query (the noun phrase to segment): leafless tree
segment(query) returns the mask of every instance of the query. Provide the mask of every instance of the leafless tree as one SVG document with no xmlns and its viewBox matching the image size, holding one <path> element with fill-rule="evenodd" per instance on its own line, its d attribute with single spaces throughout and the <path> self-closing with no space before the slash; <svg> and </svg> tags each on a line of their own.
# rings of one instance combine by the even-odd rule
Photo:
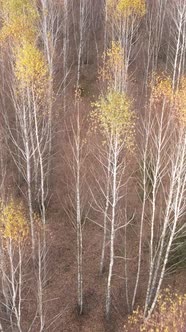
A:
<svg viewBox="0 0 186 332">
<path fill-rule="evenodd" d="M 167 13 L 167 24 L 170 31 L 169 38 L 169 42 L 167 58 L 167 66 L 171 69 L 171 73 L 173 81 L 173 89 L 176 90 L 179 85 L 181 77 L 184 75 L 185 71 L 186 44 L 186 6 L 185 2 L 181 0 L 177 1 L 172 0 L 168 5 L 166 9 Z"/>
<path fill-rule="evenodd" d="M 148 84 L 152 79 L 152 74 L 158 71 L 159 62 L 161 54 L 163 50 L 163 46 L 165 30 L 165 22 L 167 7 L 167 0 L 163 1 L 159 0 L 157 1 L 147 1 L 146 6 L 146 14 L 144 19 L 145 21 L 145 34 L 146 38 L 143 39 L 143 48 L 142 52 L 145 54 L 144 61 L 144 71 L 145 69 L 144 85 L 146 94 L 147 96 Z M 165 60 L 164 67 L 161 71 L 166 69 L 166 62 Z M 166 59 L 166 54 L 165 57 Z"/>
<path fill-rule="evenodd" d="M 83 58 L 86 59 L 86 55 L 85 55 L 87 51 L 86 45 L 89 38 L 91 19 L 90 21 L 91 13 L 91 1 L 89 0 L 80 0 L 77 2 L 73 0 L 72 1 L 72 12 L 74 31 L 74 37 L 77 54 L 77 70 L 76 87 L 78 88 L 80 83 L 80 79 L 81 69 L 83 65 Z M 78 15 L 74 15 L 76 14 L 78 9 Z"/>
<path fill-rule="evenodd" d="M 127 90 L 127 82 L 130 80 L 134 73 L 129 71 L 130 66 L 133 64 L 136 59 L 139 52 L 140 46 L 140 32 L 139 28 L 141 19 L 145 13 L 145 5 L 143 1 L 141 1 L 143 8 L 139 10 L 139 9 L 135 7 L 135 4 L 127 5 L 129 8 L 124 9 L 120 9 L 118 5 L 119 1 L 114 1 L 112 2 L 106 1 L 105 8 L 105 21 L 108 26 L 109 27 L 105 27 L 105 31 L 104 42 L 105 44 L 111 41 L 117 41 L 120 45 L 123 50 L 124 58 L 123 56 L 124 70 L 122 83 L 126 92 Z"/>
<path fill-rule="evenodd" d="M 85 180 L 86 174 L 85 165 L 85 161 L 87 157 L 86 145 L 86 136 L 84 136 L 83 131 L 85 125 L 83 111 L 82 106 L 83 104 L 81 98 L 81 91 L 77 90 L 76 92 L 74 108 L 72 116 L 70 116 L 66 123 L 66 130 L 68 137 L 68 142 L 67 149 L 69 145 L 69 150 L 65 154 L 65 160 L 70 171 L 70 175 L 66 179 L 67 185 L 69 189 L 69 195 L 68 202 L 67 206 L 71 205 L 65 209 L 68 217 L 76 232 L 77 248 L 77 286 L 78 306 L 79 314 L 83 314 L 83 228 L 86 220 L 86 216 L 88 212 L 88 205 L 87 198 L 85 194 Z"/>
</svg>

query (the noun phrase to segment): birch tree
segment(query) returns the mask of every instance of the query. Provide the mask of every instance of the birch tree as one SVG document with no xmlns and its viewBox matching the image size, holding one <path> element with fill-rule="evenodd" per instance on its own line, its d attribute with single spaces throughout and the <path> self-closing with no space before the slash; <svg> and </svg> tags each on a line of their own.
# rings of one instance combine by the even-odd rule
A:
<svg viewBox="0 0 186 332">
<path fill-rule="evenodd" d="M 3 327 L 12 331 L 20 331 L 18 332 L 36 330 L 42 332 L 50 327 L 53 330 L 52 326 L 59 316 L 55 317 L 50 321 L 47 319 L 46 302 L 44 298 L 44 288 L 45 282 L 43 270 L 45 257 L 45 248 L 41 248 L 43 240 L 42 222 L 38 216 L 34 216 L 36 245 L 37 249 L 35 253 L 35 260 L 33 265 L 30 243 L 31 245 L 29 221 L 26 210 L 22 203 L 16 201 L 11 198 L 4 202 L 1 199 L 0 206 L 0 252 L 1 262 L 0 266 L 1 296 L 1 304 L 4 309 L 2 313 L 6 314 L 2 317 L 4 322 Z M 29 316 L 25 320 L 25 310 L 28 305 L 28 301 L 32 302 L 33 306 Z"/>
<path fill-rule="evenodd" d="M 176 124 L 173 146 L 173 150 L 170 162 L 170 168 L 168 172 L 169 178 L 169 186 L 167 189 L 167 194 L 165 198 L 166 207 L 163 215 L 162 228 L 158 253 L 157 252 L 156 257 L 153 275 L 151 281 L 151 287 L 150 292 L 147 292 L 145 312 L 146 315 L 150 316 L 155 306 L 163 280 L 166 275 L 168 259 L 169 257 L 173 241 L 181 233 L 184 228 L 183 218 L 186 212 L 185 200 L 186 182 L 185 162 L 186 158 L 185 139 L 185 92 L 186 90 L 185 79 L 184 77 L 180 83 L 179 88 L 174 96 L 175 109 L 174 120 Z"/>
<path fill-rule="evenodd" d="M 86 142 L 86 136 L 83 131 L 85 125 L 83 111 L 83 103 L 80 90 L 76 90 L 73 113 L 69 118 L 66 124 L 66 130 L 68 139 L 67 152 L 65 155 L 65 161 L 71 173 L 66 178 L 67 185 L 69 193 L 68 196 L 67 207 L 65 210 L 69 220 L 74 229 L 76 233 L 76 244 L 77 266 L 77 293 L 78 313 L 81 315 L 83 312 L 83 230 L 86 220 L 86 216 L 88 212 L 87 201 L 88 199 L 86 194 L 85 196 L 85 186 L 86 172 L 85 161 L 87 157 Z"/>
<path fill-rule="evenodd" d="M 143 47 L 142 51 L 144 54 L 144 69 L 145 73 L 144 82 L 144 86 L 146 94 L 147 95 L 148 86 L 149 82 L 153 79 L 153 73 L 158 71 L 160 57 L 163 50 L 162 45 L 166 43 L 165 38 L 165 28 L 167 8 L 167 0 L 159 0 L 157 1 L 153 1 L 151 2 L 147 1 L 146 8 L 146 14 L 144 19 L 145 21 L 145 35 L 147 37 L 143 39 Z M 166 68 L 166 62 L 165 60 L 164 71 Z M 166 47 L 165 46 L 164 52 L 166 52 Z M 167 52 L 169 52 L 168 48 Z M 166 59 L 166 54 L 165 57 Z"/>
<path fill-rule="evenodd" d="M 145 303 L 144 316 L 149 318 L 156 304 L 162 283 L 165 278 L 168 271 L 168 261 L 174 239 L 181 233 L 184 228 L 183 217 L 185 213 L 185 203 L 184 199 L 185 189 L 185 149 L 184 145 L 185 135 L 184 131 L 185 87 L 184 78 L 176 93 L 173 92 L 173 83 L 170 78 L 155 78 L 156 83 L 153 88 L 149 106 L 145 121 L 143 121 L 142 134 L 144 138 L 144 142 L 140 148 L 142 155 L 141 165 L 142 171 L 142 179 L 141 183 L 143 192 L 139 241 L 138 266 L 135 287 L 133 297 L 132 306 L 134 306 L 140 277 L 142 253 L 143 233 L 144 224 L 148 216 L 149 234 L 149 269 Z"/>
<path fill-rule="evenodd" d="M 11 47 L 10 65 L 11 71 L 11 79 L 8 83 L 9 91 L 12 101 L 12 105 L 15 111 L 15 127 L 11 129 L 10 122 L 10 116 L 5 109 L 4 117 L 8 135 L 13 147 L 12 156 L 15 163 L 27 184 L 27 195 L 31 227 L 33 249 L 35 245 L 34 234 L 33 211 L 33 206 L 36 199 L 41 213 L 43 224 L 46 224 L 46 213 L 45 204 L 47 196 L 46 180 L 47 178 L 47 159 L 49 156 L 50 137 L 51 139 L 50 123 L 51 109 L 48 105 L 47 94 L 50 89 L 50 85 L 51 81 L 49 75 L 48 68 L 43 55 L 36 45 L 38 15 L 34 2 L 33 6 L 30 2 L 13 4 L 10 0 L 4 13 L 7 13 L 9 20 L 7 24 L 4 19 L 4 25 L 1 32 L 5 43 L 13 38 L 13 47 Z M 25 33 L 20 35 L 17 31 L 20 27 L 20 17 L 24 25 Z M 8 33 L 4 34 L 8 29 Z"/>
<path fill-rule="evenodd" d="M 26 42 L 23 46 L 16 49 L 15 75 L 14 80 L 15 85 L 12 85 L 10 92 L 12 97 L 13 104 L 17 119 L 17 128 L 13 132 L 9 125 L 8 118 L 5 119 L 7 126 L 10 138 L 16 150 L 18 150 L 21 154 L 21 164 L 17 164 L 16 152 L 13 152 L 12 156 L 18 168 L 27 184 L 27 194 L 33 244 L 34 249 L 33 208 L 34 201 L 33 194 L 33 180 L 35 183 L 35 193 L 37 201 L 41 204 L 41 214 L 44 225 L 46 221 L 45 204 L 45 178 L 46 174 L 44 169 L 45 165 L 45 153 L 48 142 L 48 124 L 44 115 L 40 113 L 43 108 L 42 99 L 44 96 L 42 93 L 46 81 L 47 67 L 46 68 L 41 52 L 31 44 Z M 17 140 L 17 136 L 15 134 L 16 130 L 19 130 L 20 136 L 20 140 Z M 38 78 L 41 79 L 42 84 L 39 84 Z"/>
<path fill-rule="evenodd" d="M 72 13 L 74 29 L 74 38 L 77 54 L 77 67 L 76 84 L 76 88 L 79 88 L 81 71 L 83 64 L 83 56 L 85 60 L 86 58 L 86 54 L 87 50 L 86 45 L 89 38 L 89 33 L 90 25 L 91 19 L 90 21 L 91 9 L 90 0 L 79 0 L 78 4 L 77 2 L 73 0 L 72 3 Z M 78 16 L 76 16 L 75 15 L 75 9 L 77 9 L 78 7 Z"/>
<path fill-rule="evenodd" d="M 91 190 L 94 201 L 96 203 L 96 207 L 103 215 L 103 237 L 101 254 L 100 265 L 100 273 L 102 273 L 104 268 L 105 258 L 105 250 L 107 241 L 108 225 L 108 216 L 110 205 L 110 185 L 111 163 L 112 159 L 111 157 L 112 143 L 112 138 L 108 138 L 108 142 L 105 148 L 104 144 L 101 148 L 99 143 L 97 147 L 96 158 L 102 167 L 103 171 L 104 183 L 100 185 L 100 181 L 97 181 L 97 176 L 95 180 L 98 184 L 98 191 L 102 192 L 103 200 L 103 204 L 98 203 L 95 196 L 95 193 Z M 111 47 L 107 49 L 103 56 L 103 65 L 100 69 L 100 77 L 99 77 L 102 87 L 103 95 L 107 93 L 108 88 L 115 91 L 122 93 L 123 89 L 123 81 L 122 81 L 124 69 L 123 60 L 123 51 L 119 44 L 113 41 Z M 94 118 L 93 121 L 94 124 Z"/>
<path fill-rule="evenodd" d="M 105 96 L 101 97 L 95 105 L 96 109 L 94 113 L 94 116 L 98 123 L 100 129 L 106 142 L 105 143 L 109 152 L 108 155 L 110 159 L 108 164 L 109 166 L 108 170 L 110 171 L 109 177 L 110 195 L 109 204 L 111 208 L 111 215 L 106 216 L 110 222 L 110 255 L 106 297 L 106 315 L 109 317 L 111 301 L 111 290 L 114 261 L 115 254 L 114 253 L 114 243 L 118 220 L 118 203 L 122 197 L 121 193 L 121 189 L 123 185 L 123 175 L 125 168 L 125 162 L 124 164 L 126 149 L 131 148 L 133 132 L 133 114 L 131 110 L 131 104 L 129 98 L 125 95 L 119 92 L 112 90 L 109 91 Z M 106 210 L 107 206 L 108 202 L 106 202 Z"/>
<path fill-rule="evenodd" d="M 28 236 L 29 229 L 28 224 L 26 220 L 25 214 L 22 206 L 20 205 L 15 206 L 15 205 L 12 199 L 6 206 L 1 200 L 0 232 L 1 238 L 1 276 L 3 297 L 3 303 L 6 309 L 9 319 L 9 321 L 12 331 L 17 328 L 19 332 L 23 331 L 22 322 L 23 318 L 22 315 L 22 311 L 23 293 L 25 280 L 23 274 L 22 270 L 24 265 L 24 243 Z"/>
<path fill-rule="evenodd" d="M 171 17 L 171 25 L 169 21 L 168 23 L 170 27 L 170 32 L 169 45 L 168 49 L 169 51 L 167 55 L 168 68 L 170 68 L 172 76 L 173 84 L 173 89 L 175 90 L 178 88 L 181 78 L 185 73 L 185 66 L 186 44 L 186 6 L 185 2 L 181 0 L 177 1 L 172 0 L 167 7 L 167 22 Z"/>
<path fill-rule="evenodd" d="M 106 3 L 106 19 L 110 27 L 110 32 L 111 40 L 118 41 L 124 53 L 124 59 L 123 57 L 124 67 L 123 84 L 126 91 L 127 85 L 127 81 L 129 77 L 129 68 L 136 58 L 138 53 L 136 46 L 139 39 L 139 29 L 140 19 L 144 16 L 146 9 L 145 2 L 142 0 L 134 1 L 112 0 L 108 0 Z"/>
<path fill-rule="evenodd" d="M 3 26 L 1 32 L 1 38 L 3 43 L 9 43 L 10 39 L 13 39 L 13 47 L 10 48 L 11 55 L 10 60 L 11 65 L 10 66 L 14 68 L 12 61 L 15 55 L 15 47 L 18 50 L 20 44 L 25 38 L 28 42 L 26 43 L 32 43 L 35 35 L 35 29 L 34 25 L 36 21 L 37 14 L 32 5 L 27 1 L 21 4 L 18 0 L 18 2 L 6 1 L 8 2 L 2 2 L 2 14 Z M 32 210 L 31 195 L 31 175 L 30 152 L 30 148 L 28 145 L 28 133 L 26 127 L 24 127 L 25 143 L 25 158 L 27 161 L 26 176 L 28 188 L 28 201 L 32 234 L 33 238 L 33 248 L 34 246 L 33 216 Z M 12 132 L 10 129 L 10 125 L 5 107 L 4 113 L 5 123 L 7 127 L 8 134 L 12 136 Z M 17 100 L 17 92 L 15 91 L 16 87 L 11 84 L 9 84 L 11 97 L 16 96 L 13 100 Z M 20 141 L 20 137 L 17 133 L 15 137 L 13 134 L 13 142 Z M 20 27 L 24 28 L 25 32 L 24 38 L 21 37 L 20 31 Z M 21 161 L 21 155 L 19 147 L 19 143 L 17 142 L 18 150 L 18 160 Z M 23 116 L 23 123 L 25 120 L 25 116 Z M 16 123 L 17 121 L 17 115 L 16 117 Z M 17 131 L 15 129 L 14 133 Z M 22 70 L 24 66 L 23 64 Z"/>
<path fill-rule="evenodd" d="M 132 307 L 134 307 L 141 269 L 142 251 L 144 221 L 147 215 L 148 215 L 150 227 L 149 264 L 149 280 L 154 272 L 153 271 L 155 253 L 158 246 L 158 238 L 156 234 L 157 230 L 156 225 L 159 217 L 160 206 L 158 209 L 157 207 L 163 199 L 164 185 L 165 178 L 167 175 L 169 164 L 169 160 L 168 155 L 171 155 L 170 146 L 172 146 L 173 135 L 172 124 L 172 115 L 169 116 L 167 108 L 169 104 L 172 92 L 171 84 L 170 80 L 162 79 L 159 78 L 159 84 L 153 91 L 148 109 L 145 114 L 145 119 L 141 119 L 141 124 L 142 122 L 140 133 L 142 140 L 139 144 L 139 150 L 140 156 L 139 161 L 139 165 L 141 177 L 140 188 L 142 192 L 142 202 L 139 241 L 138 264 L 136 279 L 132 303 Z M 160 111 L 154 107 L 154 103 L 158 94 L 162 103 L 158 104 Z M 148 208 L 151 212 L 149 217 Z"/>
</svg>

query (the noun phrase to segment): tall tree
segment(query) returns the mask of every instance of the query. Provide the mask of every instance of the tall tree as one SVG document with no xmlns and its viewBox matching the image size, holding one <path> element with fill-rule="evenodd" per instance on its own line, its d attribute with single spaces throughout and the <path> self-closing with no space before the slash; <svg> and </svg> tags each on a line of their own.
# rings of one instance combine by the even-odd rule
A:
<svg viewBox="0 0 186 332">
<path fill-rule="evenodd" d="M 185 64 L 186 50 L 186 5 L 184 1 L 180 0 L 176 1 L 172 0 L 167 7 L 167 25 L 170 27 L 168 53 L 167 56 L 168 67 L 171 71 L 173 83 L 173 89 L 176 90 L 179 86 L 181 78 L 185 73 L 185 68 L 186 62 Z M 170 22 L 170 17 L 171 19 L 171 25 Z"/>
<path fill-rule="evenodd" d="M 134 117 L 133 113 L 131 110 L 131 104 L 129 99 L 125 94 L 112 90 L 108 90 L 107 94 L 99 99 L 95 105 L 96 109 L 93 114 L 95 119 L 97 122 L 105 140 L 108 151 L 107 157 L 109 157 L 108 166 L 109 175 L 107 181 L 109 181 L 109 192 L 110 196 L 109 200 L 109 204 L 111 208 L 111 215 L 106 216 L 110 222 L 110 256 L 108 278 L 107 283 L 106 306 L 106 315 L 109 317 L 111 300 L 111 289 L 114 259 L 115 256 L 114 251 L 114 243 L 116 230 L 118 227 L 118 203 L 122 197 L 121 193 L 121 189 L 123 185 L 123 175 L 125 168 L 125 159 L 124 154 L 127 148 L 131 148 L 134 125 L 133 121 Z M 103 245 L 105 245 L 105 232 L 104 237 Z M 105 209 L 107 209 L 107 199 Z M 104 229 L 105 227 L 105 220 L 104 222 Z"/>
<path fill-rule="evenodd" d="M 81 315 L 83 312 L 84 305 L 83 300 L 83 230 L 86 219 L 87 210 L 87 196 L 85 193 L 86 167 L 85 162 L 87 156 L 86 141 L 86 135 L 84 132 L 85 125 L 83 109 L 83 101 L 81 95 L 81 90 L 77 88 L 75 95 L 73 114 L 69 116 L 66 122 L 66 130 L 68 139 L 67 142 L 67 150 L 65 157 L 66 164 L 70 171 L 70 175 L 68 174 L 66 181 L 69 189 L 67 205 L 71 207 L 66 208 L 66 212 L 69 219 L 76 233 L 76 244 L 77 266 L 77 293 L 78 313 Z M 63 148 L 65 152 L 65 147 L 63 147 Z"/>
<path fill-rule="evenodd" d="M 114 41 L 118 41 L 120 45 L 123 50 L 124 54 L 123 62 L 124 62 L 123 85 L 126 92 L 127 86 L 127 82 L 129 78 L 129 68 L 136 58 L 138 53 L 137 43 L 139 39 L 139 26 L 141 18 L 144 16 L 146 10 L 145 1 L 143 0 L 134 1 L 112 0 L 106 0 L 106 19 L 108 23 L 109 27 L 108 32 L 109 30 L 110 39 Z"/>
</svg>

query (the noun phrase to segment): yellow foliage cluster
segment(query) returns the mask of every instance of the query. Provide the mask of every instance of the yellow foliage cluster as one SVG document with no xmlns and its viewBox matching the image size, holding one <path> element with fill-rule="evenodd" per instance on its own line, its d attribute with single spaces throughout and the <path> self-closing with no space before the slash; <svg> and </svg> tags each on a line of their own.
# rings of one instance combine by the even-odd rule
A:
<svg viewBox="0 0 186 332">
<path fill-rule="evenodd" d="M 145 0 L 107 0 L 107 3 L 108 9 L 111 15 L 113 15 L 117 18 L 121 17 L 126 18 L 124 17 L 129 17 L 132 15 L 136 15 L 140 17 L 142 17 L 144 14 L 145 16 L 146 8 Z"/>
<path fill-rule="evenodd" d="M 22 205 L 23 204 L 16 204 L 12 199 L 6 204 L 5 204 L 1 201 L 0 208 L 0 231 L 3 238 L 6 239 L 12 240 L 16 242 L 19 242 L 23 240 L 28 236 L 29 230 L 29 229 L 24 209 Z"/>
<path fill-rule="evenodd" d="M 131 103 L 128 97 L 124 94 L 114 91 L 109 91 L 105 97 L 101 96 L 98 101 L 99 102 L 94 103 L 95 110 L 92 113 L 92 121 L 93 119 L 95 129 L 99 127 L 103 133 L 103 134 L 108 135 L 116 136 L 120 139 L 125 140 L 127 147 L 131 147 L 133 141 L 134 133 L 134 112 L 131 111 Z"/>
<path fill-rule="evenodd" d="M 177 112 L 178 119 L 180 124 L 181 125 L 185 127 L 186 127 L 186 77 L 185 77 L 181 80 L 179 88 L 175 93 L 175 101 Z"/>
<path fill-rule="evenodd" d="M 20 85 L 23 89 L 26 86 L 35 85 L 38 89 L 38 86 L 41 90 L 45 85 L 46 80 L 47 76 L 47 67 L 45 62 L 44 57 L 40 50 L 36 48 L 34 44 L 27 41 L 25 41 L 21 47 L 16 48 L 16 57 L 15 70 L 16 76 L 20 83 Z"/>
<path fill-rule="evenodd" d="M 184 332 L 186 329 L 186 294 L 181 295 L 176 293 L 175 294 L 171 293 L 170 288 L 166 288 L 160 295 L 157 302 L 157 306 L 155 311 L 149 320 L 143 323 L 143 312 L 139 308 L 130 316 L 129 316 L 127 325 L 124 327 L 124 331 L 132 332 L 136 331 L 143 332 Z"/>
<path fill-rule="evenodd" d="M 36 38 L 36 22 L 38 18 L 38 13 L 37 13 L 35 0 L 32 1 L 28 0 L 0 0 L 1 13 L 2 19 L 2 27 L 0 35 L 0 42 L 6 41 L 8 38 L 12 38 L 15 42 L 19 42 L 25 39 L 32 41 Z"/>
<path fill-rule="evenodd" d="M 166 98 L 169 101 L 171 101 L 173 96 L 172 83 L 171 79 L 170 78 L 163 75 L 162 76 L 158 76 L 154 77 L 155 82 L 153 84 L 152 91 L 152 95 L 151 97 L 154 102 L 160 101 L 162 98 Z"/>
<path fill-rule="evenodd" d="M 10 24 L 4 25 L 1 30 L 0 35 L 0 42 L 3 42 L 8 40 L 9 39 L 16 41 L 20 43 L 23 39 L 30 41 L 34 41 L 35 39 L 36 32 L 35 28 L 32 28 L 29 21 L 23 21 L 22 18 L 18 18 Z M 24 35 L 23 33 L 24 30 Z"/>
<path fill-rule="evenodd" d="M 152 90 L 151 101 L 154 103 L 159 102 L 166 99 L 166 103 L 167 102 L 171 105 L 171 109 L 175 111 L 176 112 L 176 116 L 179 122 L 179 124 L 185 127 L 186 125 L 186 77 L 183 77 L 181 81 L 177 90 L 173 92 L 172 81 L 169 77 L 163 76 L 158 76 L 156 77 L 155 78 L 155 83 L 152 88 Z"/>
<path fill-rule="evenodd" d="M 112 41 L 111 47 L 105 53 L 103 58 L 105 59 L 103 65 L 103 66 L 100 70 L 100 79 L 102 79 L 104 81 L 108 81 L 108 82 L 111 87 L 113 83 L 117 74 L 122 72 L 124 69 L 124 54 L 123 49 L 120 44 L 119 42 Z"/>
<path fill-rule="evenodd" d="M 35 0 L 29 1 L 31 0 L 0 0 L 0 4 L 2 9 L 2 11 L 4 14 L 4 19 L 10 21 L 14 19 L 23 15 L 28 18 L 32 19 L 32 20 L 36 19 L 38 15 L 36 9 L 36 2 Z"/>
</svg>

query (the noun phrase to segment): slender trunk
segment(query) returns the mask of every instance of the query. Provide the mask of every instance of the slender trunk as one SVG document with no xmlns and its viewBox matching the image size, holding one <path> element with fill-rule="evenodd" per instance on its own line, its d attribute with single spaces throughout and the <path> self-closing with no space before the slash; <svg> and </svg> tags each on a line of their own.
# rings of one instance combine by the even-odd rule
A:
<svg viewBox="0 0 186 332">
<path fill-rule="evenodd" d="M 18 247 L 19 255 L 19 277 L 18 294 L 18 325 L 21 332 L 21 311 L 22 307 L 21 309 L 22 301 L 22 253 L 20 245 L 20 242 L 19 244 L 19 249 Z"/>
<path fill-rule="evenodd" d="M 104 48 L 103 59 L 103 63 L 105 63 L 106 57 L 107 43 L 108 25 L 107 20 L 108 22 L 108 15 L 107 10 L 108 12 L 107 7 L 107 2 L 106 0 L 105 7 L 105 18 L 104 16 L 105 21 L 104 28 Z"/>
<path fill-rule="evenodd" d="M 37 113 L 37 107 L 36 102 L 37 102 L 34 97 L 34 92 L 32 92 L 33 96 L 33 106 L 35 130 L 36 142 L 38 155 L 39 157 L 40 179 L 39 193 L 40 192 L 41 192 L 41 196 L 40 194 L 38 198 L 39 199 L 38 204 L 40 205 L 40 203 L 41 203 L 41 207 L 40 207 L 41 211 L 41 217 L 43 225 L 43 247 L 44 257 L 43 261 L 44 275 L 44 284 L 46 281 L 46 275 L 47 271 L 46 260 L 46 231 L 45 233 L 46 217 L 45 198 L 45 183 L 44 168 L 44 164 L 42 152 L 41 148 L 42 149 L 40 141 L 38 124 Z M 40 202 L 40 198 L 41 200 L 41 202 Z"/>
<path fill-rule="evenodd" d="M 111 224 L 110 243 L 110 260 L 108 276 L 107 285 L 106 304 L 106 315 L 108 319 L 110 313 L 111 297 L 111 286 L 113 270 L 114 260 L 114 248 L 115 228 L 115 217 L 116 213 L 117 193 L 117 152 L 118 144 L 117 137 L 115 137 L 113 151 L 113 163 L 112 178 L 113 176 L 112 183 L 112 211 Z"/>
<path fill-rule="evenodd" d="M 41 332 L 44 330 L 45 320 L 44 316 L 43 299 L 43 286 L 42 269 L 42 252 L 41 243 L 40 234 L 38 237 L 38 302 L 39 310 L 40 328 L 40 332 Z"/>
<path fill-rule="evenodd" d="M 139 241 L 138 260 L 138 264 L 136 280 L 133 297 L 132 302 L 132 310 L 133 308 L 135 303 L 136 297 L 139 281 L 141 269 L 141 262 L 142 250 L 143 232 L 144 221 L 145 211 L 146 201 L 147 197 L 146 186 L 147 179 L 146 178 L 147 174 L 146 173 L 147 164 L 146 166 L 147 160 L 147 154 L 148 140 L 148 136 L 146 139 L 145 149 L 143 159 L 143 195 L 142 208 L 141 217 L 140 228 Z"/>
<path fill-rule="evenodd" d="M 152 194 L 152 214 L 150 222 L 151 223 L 151 227 L 150 236 L 151 236 L 150 241 L 150 266 L 148 283 L 146 297 L 146 306 L 149 301 L 149 299 L 152 287 L 151 286 L 154 270 L 155 259 L 154 248 L 154 230 L 155 218 L 156 208 L 157 198 L 157 194 L 159 183 L 159 176 L 161 164 L 161 158 L 162 140 L 162 136 L 163 116 L 165 104 L 165 100 L 164 100 L 162 109 L 162 113 L 160 121 L 160 126 L 159 131 L 157 135 L 158 137 L 157 150 L 157 154 L 155 164 L 155 169 L 153 175 L 153 179 L 151 179 L 153 183 Z M 148 310 L 147 309 L 145 305 L 145 310 Z"/>
<path fill-rule="evenodd" d="M 102 250 L 101 254 L 100 269 L 100 274 L 104 273 L 103 272 L 103 271 L 105 256 L 106 239 L 107 235 L 107 223 L 108 213 L 109 203 L 110 185 L 110 180 L 111 162 L 111 141 L 109 147 L 108 164 L 107 171 L 106 188 L 106 199 L 104 213 L 104 226 L 103 235 Z"/>
<path fill-rule="evenodd" d="M 63 82 L 63 101 L 64 113 L 66 110 L 66 106 L 67 108 L 66 101 L 66 93 L 67 75 L 67 54 L 68 36 L 68 18 L 69 20 L 68 13 L 68 1 L 66 0 L 64 0 L 64 31 L 63 48 L 63 76 L 64 74 Z"/>
<path fill-rule="evenodd" d="M 173 81 L 172 86 L 173 84 L 173 90 L 175 90 L 178 85 L 177 79 L 178 79 L 177 75 L 177 71 L 178 59 L 179 55 L 180 43 L 182 28 L 182 15 L 181 15 L 178 31 L 177 41 L 176 48 L 176 52 L 174 61 L 173 74 Z"/>
<path fill-rule="evenodd" d="M 184 73 L 185 68 L 184 65 L 185 58 L 186 44 L 186 21 L 182 32 L 182 38 L 183 38 L 181 47 L 180 54 L 178 69 L 177 80 L 177 88 L 180 82 L 180 79 Z"/>
<path fill-rule="evenodd" d="M 48 91 L 47 95 L 48 97 L 47 101 L 48 123 L 48 150 L 47 167 L 46 188 L 46 192 L 48 192 L 49 184 L 49 180 L 51 169 L 51 161 L 52 141 L 52 118 L 53 96 L 53 89 L 54 57 L 54 51 L 55 45 L 57 38 L 57 36 L 50 36 L 51 33 L 55 33 L 54 30 L 54 26 L 55 18 L 53 17 L 54 13 L 53 12 L 53 8 L 50 8 L 49 2 L 47 0 L 43 0 L 41 1 L 42 9 L 42 31 L 44 46 L 45 55 L 47 62 L 49 71 L 48 86 Z M 50 14 L 51 16 L 51 21 L 50 18 Z"/>
<path fill-rule="evenodd" d="M 29 145 L 28 132 L 25 115 L 25 111 L 24 113 L 24 127 L 25 145 L 26 164 L 26 169 L 27 187 L 28 202 L 29 212 L 29 216 L 31 228 L 32 249 L 33 253 L 33 258 L 34 256 L 35 244 L 34 227 L 33 210 L 32 203 L 32 199 L 31 180 L 31 167 L 30 152 Z"/>
<path fill-rule="evenodd" d="M 80 130 L 79 109 L 79 101 L 77 101 L 77 133 L 76 154 L 76 203 L 77 223 L 77 255 L 78 275 L 78 301 L 79 313 L 82 314 L 83 310 L 83 285 L 82 264 L 82 235 L 81 214 L 81 207 L 80 186 Z"/>
<path fill-rule="evenodd" d="M 12 241 L 10 238 L 8 245 L 8 249 L 10 265 L 10 271 L 11 275 L 10 278 L 11 288 L 11 292 L 12 312 L 10 316 L 11 323 L 12 327 L 14 324 L 13 319 L 13 315 L 15 316 L 16 320 L 16 324 L 19 332 L 22 332 L 21 323 L 21 312 L 19 312 L 21 303 L 21 298 L 19 298 L 19 297 L 21 290 L 22 289 L 18 289 L 22 286 L 19 283 L 17 284 L 15 272 L 16 270 L 14 264 L 14 260 L 13 255 L 14 257 L 12 245 Z M 19 260 L 19 264 L 23 265 L 22 264 L 22 260 L 20 255 Z M 19 281 L 22 281 L 21 277 L 19 274 Z M 23 271 L 20 270 L 20 265 L 19 268 L 19 273 Z M 17 305 L 17 301 L 18 303 L 18 308 Z M 18 293 L 18 297 L 17 299 L 17 295 Z"/>
<path fill-rule="evenodd" d="M 125 254 L 124 252 L 125 266 L 125 286 L 126 300 L 127 304 L 128 312 L 130 312 L 129 295 L 128 282 L 128 272 L 127 255 L 127 225 L 124 229 L 124 250 Z"/>
<path fill-rule="evenodd" d="M 33 109 L 34 115 L 34 119 L 35 131 L 37 150 L 39 158 L 40 177 L 40 186 L 39 190 L 41 193 L 41 213 L 43 225 L 45 226 L 46 222 L 46 218 L 45 199 L 45 185 L 44 166 L 43 157 L 42 153 L 40 140 L 39 133 L 37 114 L 37 108 L 36 101 L 34 95 L 34 91 L 33 94 L 33 105 L 34 111 Z M 39 202 L 40 204 L 40 200 L 39 198 Z"/>
</svg>

